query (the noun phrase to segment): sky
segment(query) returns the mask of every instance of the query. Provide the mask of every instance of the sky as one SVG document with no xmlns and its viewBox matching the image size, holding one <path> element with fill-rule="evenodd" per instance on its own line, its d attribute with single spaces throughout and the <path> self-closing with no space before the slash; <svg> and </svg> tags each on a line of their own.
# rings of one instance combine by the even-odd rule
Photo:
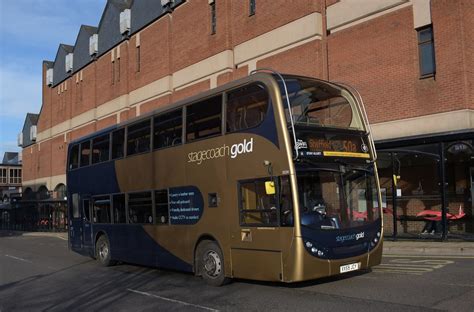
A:
<svg viewBox="0 0 474 312">
<path fill-rule="evenodd" d="M 42 60 L 54 61 L 60 43 L 74 45 L 81 25 L 98 26 L 103 11 L 107 0 L 0 0 L 0 162 L 5 151 L 21 151 L 17 144 L 17 135 L 21 132 L 27 112 L 39 113 L 42 105 Z"/>
</svg>

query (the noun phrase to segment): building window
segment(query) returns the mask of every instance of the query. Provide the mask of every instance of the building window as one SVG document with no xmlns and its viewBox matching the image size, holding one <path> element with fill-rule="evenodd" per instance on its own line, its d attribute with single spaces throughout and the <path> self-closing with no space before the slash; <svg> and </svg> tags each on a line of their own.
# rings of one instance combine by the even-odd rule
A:
<svg viewBox="0 0 474 312">
<path fill-rule="evenodd" d="M 120 82 L 121 72 L 121 65 L 120 58 L 118 58 L 117 61 L 117 81 Z"/>
<path fill-rule="evenodd" d="M 256 12 L 256 0 L 250 0 L 249 5 L 249 16 L 251 16 L 255 14 Z"/>
<path fill-rule="evenodd" d="M 12 184 L 17 184 L 21 183 L 21 169 L 10 169 L 10 176 L 9 183 Z"/>
<path fill-rule="evenodd" d="M 212 3 L 210 3 L 211 17 L 211 34 L 215 34 L 216 32 L 217 25 L 215 24 L 217 23 L 216 18 L 216 5 L 215 1 L 212 1 Z"/>
<path fill-rule="evenodd" d="M 418 36 L 419 57 L 420 69 L 420 76 L 423 77 L 430 76 L 434 75 L 436 70 L 434 45 L 432 24 L 428 26 L 421 28 L 417 30 Z"/>
<path fill-rule="evenodd" d="M 114 85 L 115 79 L 115 61 L 112 61 L 111 64 L 111 84 Z"/>
<path fill-rule="evenodd" d="M 17 182 L 15 182 L 16 174 L 15 169 L 10 169 L 9 172 L 9 184 L 13 184 Z"/>
<path fill-rule="evenodd" d="M 140 65 L 141 57 L 140 52 L 141 54 L 140 46 L 137 46 L 136 49 L 136 72 L 140 72 Z"/>
<path fill-rule="evenodd" d="M 5 184 L 7 183 L 7 169 L 3 168 L 1 169 L 0 170 L 0 183 Z"/>
</svg>

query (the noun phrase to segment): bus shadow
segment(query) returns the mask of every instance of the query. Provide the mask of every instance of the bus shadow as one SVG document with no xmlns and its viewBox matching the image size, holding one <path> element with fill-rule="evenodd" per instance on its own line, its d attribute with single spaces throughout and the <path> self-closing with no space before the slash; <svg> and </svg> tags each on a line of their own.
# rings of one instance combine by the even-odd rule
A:
<svg viewBox="0 0 474 312">
<path fill-rule="evenodd" d="M 321 285 L 345 280 L 368 274 L 373 271 L 370 269 L 361 270 L 354 272 L 350 272 L 333 276 L 325 277 L 317 279 L 305 281 L 291 283 L 277 282 L 272 282 L 258 281 L 239 279 L 235 279 L 232 281 L 236 282 L 250 284 L 255 285 L 268 286 L 282 288 L 287 288 L 296 289 L 309 287 Z"/>
</svg>

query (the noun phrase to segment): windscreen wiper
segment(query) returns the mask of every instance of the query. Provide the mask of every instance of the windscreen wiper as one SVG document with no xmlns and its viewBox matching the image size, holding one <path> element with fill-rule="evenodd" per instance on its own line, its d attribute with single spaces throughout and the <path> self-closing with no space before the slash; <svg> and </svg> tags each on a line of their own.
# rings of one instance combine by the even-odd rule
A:
<svg viewBox="0 0 474 312">
<path fill-rule="evenodd" d="M 340 159 L 336 159 L 333 161 L 339 164 L 343 165 L 347 167 L 351 170 L 362 171 L 373 174 L 373 170 L 359 167 L 355 167 L 351 164 L 344 161 Z"/>
</svg>

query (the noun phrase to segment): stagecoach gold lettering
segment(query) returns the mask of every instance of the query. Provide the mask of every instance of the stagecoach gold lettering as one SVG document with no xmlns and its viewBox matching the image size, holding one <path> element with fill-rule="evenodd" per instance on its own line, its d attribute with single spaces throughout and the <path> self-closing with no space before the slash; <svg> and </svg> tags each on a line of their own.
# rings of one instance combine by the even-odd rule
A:
<svg viewBox="0 0 474 312">
<path fill-rule="evenodd" d="M 253 152 L 253 138 L 249 139 L 251 140 L 244 139 L 244 141 L 240 143 L 234 144 L 231 146 L 224 144 L 223 146 L 206 150 L 203 150 L 195 152 L 190 152 L 188 155 L 188 163 L 197 163 L 199 166 L 203 161 L 208 160 L 230 156 L 230 158 L 234 159 L 241 154 L 249 153 Z"/>
<path fill-rule="evenodd" d="M 335 140 L 333 141 L 321 139 L 315 139 L 311 138 L 308 142 L 309 147 L 310 151 L 333 151 L 354 152 L 358 152 L 357 146 L 354 142 L 347 140 Z"/>
</svg>

